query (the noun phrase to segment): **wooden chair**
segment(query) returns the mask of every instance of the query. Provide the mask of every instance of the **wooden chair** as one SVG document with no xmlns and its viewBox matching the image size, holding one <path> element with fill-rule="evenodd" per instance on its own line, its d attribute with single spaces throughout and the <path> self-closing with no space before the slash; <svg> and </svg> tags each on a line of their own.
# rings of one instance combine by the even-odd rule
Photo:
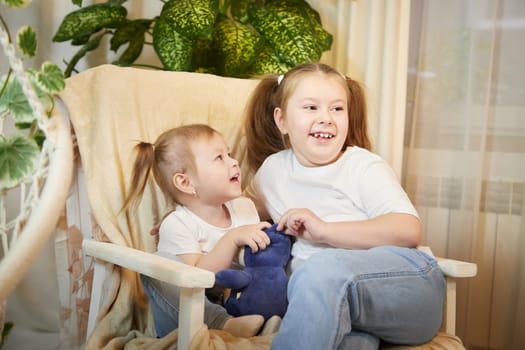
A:
<svg viewBox="0 0 525 350">
<path fill-rule="evenodd" d="M 192 339 L 203 330 L 204 290 L 214 284 L 214 277 L 212 273 L 151 254 L 155 249 L 155 239 L 148 233 L 167 208 L 156 185 L 148 186 L 137 215 L 119 213 L 123 196 L 127 189 L 132 162 L 132 148 L 137 140 L 152 141 L 164 130 L 186 123 L 207 123 L 221 132 L 232 149 L 232 155 L 240 161 L 245 186 L 252 176 L 246 170 L 244 139 L 242 127 L 243 110 L 247 99 L 257 82 L 253 80 L 226 78 L 206 74 L 158 71 L 102 65 L 85 71 L 69 79 L 65 91 L 60 94 L 76 134 L 81 162 L 76 172 L 85 174 L 76 178 L 77 184 L 86 189 L 89 205 L 81 210 L 91 212 L 93 232 L 84 232 L 83 253 L 96 258 L 88 330 L 89 339 L 86 348 L 103 348 L 111 337 L 125 337 L 135 327 L 144 335 L 154 339 L 148 319 L 147 303 L 143 309 L 137 301 L 145 300 L 138 277 L 139 273 L 177 285 L 182 288 L 181 299 L 180 325 L 177 336 L 178 349 L 199 348 Z M 447 300 L 443 331 L 452 336 L 455 331 L 455 278 L 475 276 L 476 264 L 440 258 L 439 265 L 447 276 Z"/>
</svg>

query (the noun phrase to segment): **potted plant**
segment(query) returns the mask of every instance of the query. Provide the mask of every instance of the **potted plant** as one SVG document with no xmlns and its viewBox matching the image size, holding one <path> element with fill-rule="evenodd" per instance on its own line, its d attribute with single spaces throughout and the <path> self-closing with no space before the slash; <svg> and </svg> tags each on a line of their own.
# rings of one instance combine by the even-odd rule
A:
<svg viewBox="0 0 525 350">
<path fill-rule="evenodd" d="M 152 45 L 162 65 L 154 68 L 168 70 L 206 72 L 225 76 L 246 77 L 268 73 L 281 73 L 300 63 L 319 60 L 323 52 L 331 48 L 332 36 L 322 26 L 319 14 L 304 0 L 164 0 L 160 13 L 152 18 L 130 19 L 123 4 L 126 0 L 109 0 L 105 2 L 81 7 L 65 16 L 53 38 L 55 42 L 70 41 L 71 45 L 78 46 L 78 50 L 67 63 L 64 76 L 70 76 L 79 60 L 89 52 L 98 49 L 103 37 L 109 37 L 109 49 L 118 53 L 118 58 L 112 63 L 123 66 L 141 65 L 137 62 L 145 45 Z M 74 1 L 80 7 L 81 1 Z"/>
</svg>

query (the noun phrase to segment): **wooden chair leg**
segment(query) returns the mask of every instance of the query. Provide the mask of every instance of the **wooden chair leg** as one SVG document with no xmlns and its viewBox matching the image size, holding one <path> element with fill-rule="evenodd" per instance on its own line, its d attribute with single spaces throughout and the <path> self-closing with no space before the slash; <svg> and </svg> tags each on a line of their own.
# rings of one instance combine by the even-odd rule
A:
<svg viewBox="0 0 525 350">
<path fill-rule="evenodd" d="M 443 321 L 443 328 L 446 333 L 453 335 L 455 335 L 456 321 L 456 280 L 450 277 L 446 277 L 446 299 L 444 307 L 445 309 L 445 313 Z"/>
<path fill-rule="evenodd" d="M 204 322 L 204 312 L 205 288 L 181 288 L 180 293 L 180 306 L 178 338 L 178 350 L 184 350 L 188 349 L 192 339 L 195 334 L 202 326 Z"/>
</svg>

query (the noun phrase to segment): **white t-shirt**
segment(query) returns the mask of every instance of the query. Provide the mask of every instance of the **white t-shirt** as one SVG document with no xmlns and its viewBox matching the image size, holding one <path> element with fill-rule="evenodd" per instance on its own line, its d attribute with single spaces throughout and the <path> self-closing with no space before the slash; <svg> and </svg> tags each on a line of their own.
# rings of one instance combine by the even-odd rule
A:
<svg viewBox="0 0 525 350">
<path fill-rule="evenodd" d="M 216 244 L 225 233 L 234 228 L 242 225 L 259 223 L 259 217 L 254 204 L 249 198 L 244 197 L 240 197 L 231 201 L 225 203 L 226 207 L 230 214 L 231 220 L 231 226 L 226 228 L 210 225 L 185 207 L 180 205 L 162 221 L 159 230 L 159 241 L 157 247 L 157 254 L 177 260 L 182 261 L 176 256 L 182 254 L 207 254 Z"/>
<path fill-rule="evenodd" d="M 300 164 L 290 149 L 281 151 L 268 157 L 254 176 L 254 186 L 257 198 L 263 203 L 274 222 L 278 221 L 281 216 L 287 209 L 298 208 L 308 208 L 323 220 L 330 222 L 364 220 L 388 213 L 406 213 L 418 216 L 417 212 L 398 180 L 392 168 L 379 156 L 365 149 L 353 146 L 348 148 L 336 162 L 325 166 L 315 167 L 305 167 Z M 303 239 L 298 239 L 294 244 L 292 250 L 292 270 L 300 263 L 321 249 L 329 248 L 328 245 L 314 243 Z"/>
</svg>

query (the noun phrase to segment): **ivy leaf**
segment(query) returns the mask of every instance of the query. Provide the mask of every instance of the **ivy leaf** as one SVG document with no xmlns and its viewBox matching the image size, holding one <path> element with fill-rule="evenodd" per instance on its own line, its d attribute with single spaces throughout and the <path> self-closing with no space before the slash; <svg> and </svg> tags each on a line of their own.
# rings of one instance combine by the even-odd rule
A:
<svg viewBox="0 0 525 350">
<path fill-rule="evenodd" d="M 22 8 L 26 7 L 30 4 L 32 0 L 2 0 L 1 3 L 9 7 L 14 8 Z"/>
<path fill-rule="evenodd" d="M 15 123 L 31 123 L 35 118 L 33 111 L 23 92 L 21 85 L 16 79 L 11 78 L 8 83 L 4 92 L 0 97 L 0 114 L 4 114 L 9 113 L 13 119 Z M 26 71 L 37 96 L 39 97 L 45 110 L 52 108 L 52 101 L 48 94 L 39 87 L 36 81 L 37 79 L 38 73 L 33 70 Z M 5 75 L 1 80 L 2 84 L 5 80 Z"/>
<path fill-rule="evenodd" d="M 28 26 L 24 26 L 20 28 L 17 34 L 18 47 L 22 55 L 23 56 L 29 58 L 34 57 L 36 53 L 37 45 L 36 34 L 32 27 Z"/>
<path fill-rule="evenodd" d="M 200 38 L 209 38 L 211 37 L 218 12 L 217 1 L 211 0 L 169 0 L 163 7 L 160 16 L 163 19 L 173 27 L 175 31 L 184 36 L 191 39 Z"/>
<path fill-rule="evenodd" d="M 37 81 L 39 86 L 46 92 L 51 95 L 59 92 L 63 90 L 65 86 L 65 80 L 64 75 L 60 68 L 55 64 L 51 62 L 47 61 L 42 64 L 41 68 L 41 72 L 38 73 L 36 81 Z"/>
<path fill-rule="evenodd" d="M 8 83 L 4 92 L 0 97 L 0 114 L 10 113 L 13 118 L 16 122 L 20 122 L 31 123 L 35 119 L 33 115 L 32 111 L 27 101 L 20 85 L 16 79 L 11 78 Z M 2 77 L 2 85 L 5 80 L 6 76 Z"/>
<path fill-rule="evenodd" d="M 16 186 L 26 178 L 30 174 L 34 171 L 37 163 L 39 152 L 38 146 L 34 140 L 28 137 L 20 135 L 16 135 L 10 138 L 5 138 L 4 136 L 0 136 L 0 189 L 9 188 Z"/>
</svg>

